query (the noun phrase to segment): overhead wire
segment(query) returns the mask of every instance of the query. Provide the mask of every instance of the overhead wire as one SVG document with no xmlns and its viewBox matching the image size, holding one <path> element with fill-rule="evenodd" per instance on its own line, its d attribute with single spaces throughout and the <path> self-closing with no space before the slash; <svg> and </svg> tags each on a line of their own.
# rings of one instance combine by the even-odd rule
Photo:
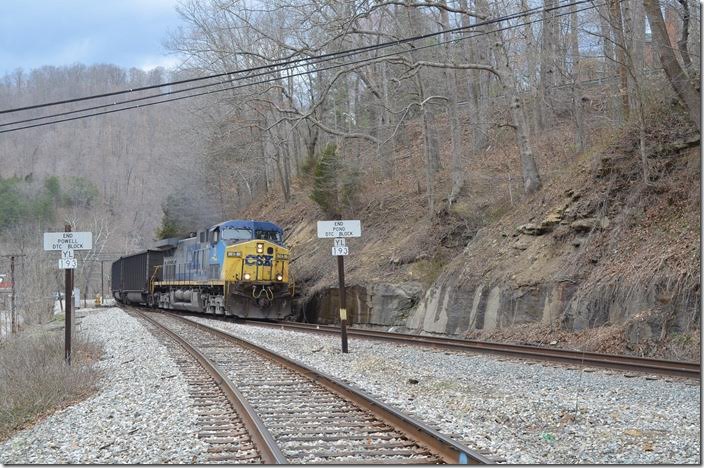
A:
<svg viewBox="0 0 704 468">
<path fill-rule="evenodd" d="M 128 110 L 141 108 L 174 101 L 253 86 L 334 69 L 362 64 L 377 61 L 384 58 L 398 55 L 402 52 L 391 52 L 384 55 L 361 59 L 356 61 L 340 63 L 326 67 L 286 75 L 224 88 L 136 105 L 47 122 L 8 129 L 0 130 L 0 134 L 15 131 L 66 122 Z M 173 91 L 90 107 L 0 124 L 3 127 L 95 110 L 178 94 L 183 92 L 247 80 L 277 72 L 288 72 L 300 67 L 296 66 L 273 71 L 261 72 L 257 74 Z M 522 27 L 545 20 L 537 19 L 470 35 L 413 48 L 403 52 L 417 51 L 429 48 L 436 47 L 503 31 Z M 534 14 L 545 10 L 535 8 L 533 9 L 492 20 L 492 22 L 504 21 Z M 554 16 L 559 17 L 592 9 L 601 5 L 594 5 L 560 14 Z M 593 1 L 591 0 L 580 0 L 575 2 L 560 5 L 551 9 L 555 10 Z M 334 59 L 327 59 L 305 65 L 314 65 L 331 61 Z M 354 50 L 346 51 L 346 56 L 359 54 Z M 406 38 L 397 42 L 409 42 L 413 38 Z M 485 23 L 470 25 L 474 28 L 485 25 Z M 453 30 L 445 30 L 438 34 L 446 34 Z M 424 35 L 412 40 L 419 40 Z"/>
<path fill-rule="evenodd" d="M 4 114 L 89 100 L 148 90 L 217 78 L 282 66 L 287 66 L 313 60 L 330 59 L 393 46 L 455 32 L 459 32 L 520 17 L 537 12 L 548 12 L 568 6 L 591 2 L 594 0 L 578 0 L 568 5 L 559 5 L 545 9 L 538 7 L 469 25 L 441 31 L 399 39 L 392 41 L 333 52 L 294 59 L 281 61 L 240 70 L 229 71 L 211 75 L 140 87 L 57 101 L 15 108 L 0 110 L 0 114 Z"/>
</svg>

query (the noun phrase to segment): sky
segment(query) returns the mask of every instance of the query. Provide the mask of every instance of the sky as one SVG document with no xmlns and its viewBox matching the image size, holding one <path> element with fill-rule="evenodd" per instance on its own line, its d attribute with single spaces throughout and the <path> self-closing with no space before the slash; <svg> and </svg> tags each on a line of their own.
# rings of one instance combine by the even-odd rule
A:
<svg viewBox="0 0 704 468">
<path fill-rule="evenodd" d="M 126 68 L 135 67 L 148 70 L 158 66 L 170 67 L 180 63 L 177 58 L 167 53 L 162 43 L 170 30 L 174 30 L 181 22 L 175 10 L 178 0 L 0 0 L 0 76 L 20 68 L 26 71 L 46 65 L 60 66 L 81 63 L 88 65 L 100 63 L 110 63 Z"/>
</svg>

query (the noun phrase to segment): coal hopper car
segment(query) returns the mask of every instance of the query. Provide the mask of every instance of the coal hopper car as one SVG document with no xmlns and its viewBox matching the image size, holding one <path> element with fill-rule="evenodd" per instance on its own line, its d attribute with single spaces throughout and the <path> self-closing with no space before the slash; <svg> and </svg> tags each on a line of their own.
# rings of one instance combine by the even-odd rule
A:
<svg viewBox="0 0 704 468">
<path fill-rule="evenodd" d="M 153 282 L 161 280 L 161 271 L 165 252 L 156 250 L 147 250 L 133 255 L 122 257 L 112 264 L 111 286 L 113 297 L 119 302 L 126 304 L 142 304 L 152 306 L 150 286 Z"/>
</svg>

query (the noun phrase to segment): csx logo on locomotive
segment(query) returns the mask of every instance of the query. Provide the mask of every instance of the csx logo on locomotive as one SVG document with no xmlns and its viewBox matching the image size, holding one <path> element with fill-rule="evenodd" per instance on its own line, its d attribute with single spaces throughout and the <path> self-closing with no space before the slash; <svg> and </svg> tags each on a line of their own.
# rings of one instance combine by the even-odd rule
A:
<svg viewBox="0 0 704 468">
<path fill-rule="evenodd" d="M 249 266 L 257 265 L 258 266 L 272 266 L 272 262 L 273 256 L 271 255 L 247 255 L 245 258 L 245 264 Z"/>
</svg>

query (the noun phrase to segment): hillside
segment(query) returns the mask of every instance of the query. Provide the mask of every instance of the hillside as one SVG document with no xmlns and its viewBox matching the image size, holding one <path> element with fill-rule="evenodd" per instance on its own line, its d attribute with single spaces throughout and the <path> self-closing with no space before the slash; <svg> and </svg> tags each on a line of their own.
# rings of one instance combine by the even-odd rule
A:
<svg viewBox="0 0 704 468">
<path fill-rule="evenodd" d="M 531 196 L 520 198 L 520 174 L 510 172 L 519 156 L 510 138 L 496 137 L 500 143 L 484 156 L 465 162 L 466 188 L 452 207 L 443 202 L 430 219 L 416 164 L 420 160 L 419 137 L 411 123 L 404 147 L 395 149 L 406 158 L 398 159 L 393 179 L 383 184 L 365 183 L 360 191 L 357 210 L 348 214 L 348 218 L 362 220 L 363 238 L 349 240 L 351 254 L 345 260 L 353 323 L 401 328 L 413 333 L 436 333 L 601 350 L 698 360 L 700 315 L 700 200 L 699 196 L 700 166 L 698 135 L 684 122 L 682 112 L 664 107 L 649 114 L 648 141 L 648 162 L 654 181 L 647 187 L 642 181 L 636 128 L 627 128 L 617 133 L 604 130 L 591 136 L 596 143 L 584 154 L 571 154 L 568 145 L 561 144 L 565 129 L 558 128 L 538 141 L 539 165 L 558 169 L 543 175 L 544 189 Z M 293 267 L 301 306 L 307 319 L 334 320 L 336 304 L 336 263 L 329 250 L 331 241 L 316 238 L 316 221 L 325 218 L 299 181 L 288 205 L 276 196 L 249 208 L 246 216 L 271 219 L 284 226 L 294 259 Z M 445 169 L 439 175 L 438 193 L 450 192 Z M 441 154 L 449 155 L 449 148 L 441 147 Z"/>
</svg>

